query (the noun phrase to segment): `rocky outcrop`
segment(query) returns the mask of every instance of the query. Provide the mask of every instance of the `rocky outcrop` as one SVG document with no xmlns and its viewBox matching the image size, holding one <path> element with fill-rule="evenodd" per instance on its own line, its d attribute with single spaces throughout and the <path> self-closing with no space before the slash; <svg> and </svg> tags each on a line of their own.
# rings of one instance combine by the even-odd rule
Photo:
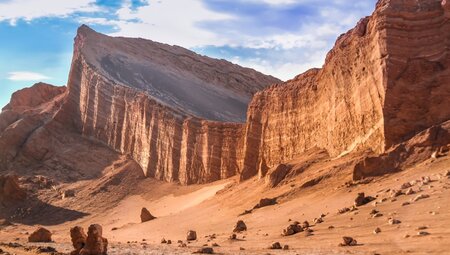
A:
<svg viewBox="0 0 450 255">
<path fill-rule="evenodd" d="M 70 253 L 72 255 L 78 255 L 83 248 L 85 247 L 86 243 L 87 236 L 85 233 L 83 228 L 78 226 L 71 228 L 70 231 L 71 241 L 73 246 L 75 250 Z"/>
<path fill-rule="evenodd" d="M 94 224 L 89 226 L 85 246 L 80 250 L 79 255 L 107 255 L 108 240 L 102 236 L 103 232 L 102 233 L 102 228 L 99 224 Z"/>
<path fill-rule="evenodd" d="M 242 122 L 245 118 L 247 104 L 253 93 L 278 80 L 224 61 L 215 60 L 197 55 L 189 51 L 179 48 L 138 39 L 111 38 L 97 33 L 82 25 L 75 40 L 75 51 L 68 84 L 68 95 L 65 103 L 56 117 L 57 122 L 68 124 L 76 131 L 86 136 L 95 138 L 121 153 L 131 155 L 141 166 L 147 176 L 166 181 L 188 184 L 209 182 L 230 177 L 238 173 L 242 157 L 242 139 L 244 124 L 226 122 Z"/>
<path fill-rule="evenodd" d="M 58 110 L 65 93 L 65 87 L 58 87 L 42 83 L 37 83 L 31 87 L 23 89 L 14 93 L 9 104 L 5 106 L 0 114 L 0 171 L 6 169 L 10 168 L 11 162 L 15 160 L 18 155 L 22 151 L 30 136 L 46 123 L 52 119 L 54 113 Z"/>
<path fill-rule="evenodd" d="M 367 177 L 378 176 L 399 171 L 413 166 L 416 164 L 432 158 L 433 154 L 437 152 L 448 152 L 450 145 L 450 120 L 442 124 L 434 126 L 421 132 L 409 140 L 397 145 L 380 155 L 373 155 L 366 158 L 357 163 L 354 168 L 353 175 L 353 180 L 360 180 Z"/>
<path fill-rule="evenodd" d="M 240 180 L 244 180 L 257 174 L 264 176 L 267 170 L 281 163 L 294 159 L 310 148 L 317 147 L 326 149 L 333 158 L 355 150 L 368 149 L 380 154 L 393 146 L 406 140 L 428 127 L 442 123 L 450 118 L 450 85 L 450 51 L 450 20 L 445 16 L 447 3 L 434 0 L 417 1 L 383 0 L 377 3 L 377 7 L 373 15 L 360 21 L 356 28 L 339 37 L 334 48 L 328 54 L 323 68 L 311 70 L 286 83 L 273 86 L 256 94 L 249 107 L 244 146 L 244 162 Z"/>
<path fill-rule="evenodd" d="M 363 18 L 354 28 L 339 37 L 321 69 L 312 69 L 285 83 L 250 69 L 240 67 L 223 60 L 216 60 L 176 47 L 141 39 L 113 38 L 98 33 L 85 26 L 79 28 L 75 41 L 74 53 L 67 90 L 43 84 L 18 92 L 0 115 L 0 170 L 12 168 L 10 164 L 20 155 L 38 162 L 46 160 L 69 141 L 65 134 L 70 132 L 130 157 L 138 163 L 147 177 L 184 184 L 205 183 L 227 178 L 239 174 L 242 181 L 254 176 L 265 177 L 268 187 L 275 187 L 301 172 L 306 168 L 292 168 L 288 163 L 318 148 L 331 159 L 357 151 L 371 151 L 375 159 L 367 159 L 355 168 L 354 179 L 380 174 L 371 164 L 380 163 L 387 169 L 398 169 L 410 163 L 392 164 L 391 157 L 405 157 L 412 149 L 400 146 L 430 127 L 440 125 L 450 119 L 450 32 L 449 3 L 445 0 L 379 0 L 372 16 Z M 317 179 L 309 181 L 306 186 L 316 183 Z"/>
</svg>

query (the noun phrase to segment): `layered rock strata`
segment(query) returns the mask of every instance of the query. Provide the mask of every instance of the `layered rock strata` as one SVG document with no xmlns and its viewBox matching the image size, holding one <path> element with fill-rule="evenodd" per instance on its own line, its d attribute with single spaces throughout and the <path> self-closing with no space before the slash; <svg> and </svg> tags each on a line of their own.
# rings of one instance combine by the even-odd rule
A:
<svg viewBox="0 0 450 255">
<path fill-rule="evenodd" d="M 244 124 L 239 122 L 245 117 L 247 103 L 256 91 L 279 80 L 223 61 L 209 59 L 179 48 L 136 39 L 112 38 L 97 33 L 82 25 L 75 40 L 75 51 L 68 84 L 68 95 L 62 108 L 54 119 L 69 126 L 74 131 L 101 141 L 121 153 L 128 154 L 140 164 L 146 176 L 153 177 L 161 180 L 186 184 L 211 182 L 237 175 L 242 159 L 242 139 Z M 153 54 L 147 56 L 146 49 Z"/>
<path fill-rule="evenodd" d="M 240 179 L 246 179 L 257 174 L 264 175 L 269 168 L 297 157 L 312 147 L 324 148 L 334 157 L 359 149 L 370 149 L 377 153 L 382 153 L 389 148 L 410 138 L 422 130 L 450 119 L 450 51 L 450 22 L 447 16 L 448 10 L 446 1 L 426 0 L 382 0 L 377 3 L 376 10 L 372 16 L 362 19 L 355 28 L 339 37 L 334 48 L 330 51 L 322 69 L 313 69 L 284 84 L 277 85 L 256 94 L 249 107 L 244 146 L 244 164 Z"/>
</svg>

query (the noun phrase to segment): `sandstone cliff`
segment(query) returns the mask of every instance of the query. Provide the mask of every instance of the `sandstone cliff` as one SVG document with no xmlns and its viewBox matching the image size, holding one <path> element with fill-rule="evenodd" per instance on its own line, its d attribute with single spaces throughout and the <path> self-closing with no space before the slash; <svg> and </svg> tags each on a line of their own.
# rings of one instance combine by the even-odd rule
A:
<svg viewBox="0 0 450 255">
<path fill-rule="evenodd" d="M 67 89 L 40 84 L 16 93 L 0 115 L 0 170 L 12 168 L 11 162 L 25 161 L 44 162 L 47 168 L 54 168 L 70 174 L 70 178 L 94 178 L 120 154 L 127 155 L 138 163 L 146 176 L 166 181 L 187 184 L 212 182 L 239 174 L 242 181 L 258 174 L 261 178 L 271 169 L 277 170 L 269 175 L 274 184 L 291 170 L 276 165 L 304 156 L 305 152 L 318 149 L 332 159 L 356 151 L 372 151 L 372 157 L 359 163 L 354 172 L 356 179 L 377 174 L 376 164 L 384 164 L 394 171 L 413 162 L 407 159 L 416 145 L 414 136 L 433 126 L 441 125 L 443 130 L 448 130 L 448 124 L 440 125 L 450 119 L 450 8 L 448 1 L 428 0 L 380 0 L 372 16 L 364 18 L 351 30 L 339 37 L 321 69 L 313 69 L 285 83 L 250 69 L 240 67 L 223 60 L 214 60 L 175 46 L 165 45 L 142 39 L 112 38 L 98 33 L 85 26 L 79 28 L 75 41 L 74 54 Z M 69 156 L 75 151 L 90 161 L 82 165 Z M 436 148 L 428 143 L 419 158 L 428 157 Z M 92 152 L 105 157 L 92 157 Z M 85 168 L 86 164 L 97 169 Z M 74 145 L 67 149 L 69 143 Z"/>
<path fill-rule="evenodd" d="M 179 182 L 185 184 L 210 182 L 237 175 L 242 159 L 242 139 L 244 124 L 240 123 L 245 119 L 247 105 L 253 93 L 279 80 L 221 60 L 215 60 L 195 54 L 182 48 L 160 44 L 140 39 L 112 38 L 97 33 L 85 26 L 81 26 L 75 41 L 74 55 L 68 83 L 68 95 L 64 104 L 55 119 L 59 122 L 88 137 L 94 138 L 123 154 L 128 154 L 140 164 L 146 176 L 172 182 Z"/>
<path fill-rule="evenodd" d="M 435 0 L 382 0 L 377 3 L 376 9 L 372 16 L 362 19 L 355 28 L 339 37 L 334 48 L 330 51 L 322 69 L 311 70 L 284 84 L 277 85 L 256 94 L 249 107 L 244 146 L 244 164 L 240 179 L 246 179 L 258 173 L 263 176 L 269 168 L 297 157 L 307 150 L 314 147 L 324 148 L 334 157 L 359 149 L 370 149 L 377 153 L 382 153 L 392 146 L 406 140 L 428 127 L 444 122 L 450 118 L 450 51 L 450 22 L 448 18 L 448 3 Z"/>
</svg>

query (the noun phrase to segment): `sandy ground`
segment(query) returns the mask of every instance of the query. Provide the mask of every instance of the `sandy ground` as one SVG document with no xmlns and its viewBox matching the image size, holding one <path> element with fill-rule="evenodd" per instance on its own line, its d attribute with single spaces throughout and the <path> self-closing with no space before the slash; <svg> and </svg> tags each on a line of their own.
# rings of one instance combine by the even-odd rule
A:
<svg viewBox="0 0 450 255">
<path fill-rule="evenodd" d="M 121 201 L 118 205 L 103 212 L 89 215 L 74 221 L 52 226 L 44 226 L 53 232 L 54 243 L 41 245 L 55 246 L 58 251 L 67 253 L 71 250 L 68 231 L 71 226 L 80 225 L 86 229 L 91 223 L 100 223 L 104 229 L 104 235 L 110 242 L 109 254 L 190 254 L 202 246 L 217 243 L 221 247 L 214 247 L 215 253 L 226 254 L 400 254 L 450 254 L 450 179 L 441 175 L 450 169 L 450 157 L 433 161 L 430 160 L 411 169 L 374 179 L 367 184 L 343 185 L 351 179 L 349 171 L 342 171 L 312 187 L 298 188 L 306 180 L 302 176 L 280 187 L 269 189 L 264 184 L 264 180 L 253 179 L 239 184 L 233 179 L 202 186 L 182 187 L 172 184 L 163 184 L 156 182 L 147 182 L 153 187 L 143 194 L 132 194 Z M 27 235 L 37 227 L 18 224 L 0 230 L 0 242 L 15 242 L 25 245 L 31 245 L 26 242 Z M 289 220 L 312 222 L 322 214 L 326 214 L 324 222 L 313 226 L 313 236 L 306 236 L 303 232 L 287 237 L 281 236 L 282 229 L 289 225 Z M 356 211 L 338 215 L 338 210 L 352 205 L 358 191 L 376 197 L 376 201 L 386 200 L 375 205 L 371 203 L 361 207 Z M 415 195 L 402 195 L 393 199 L 387 190 L 400 188 L 401 184 L 415 180 L 419 180 L 424 176 L 429 176 L 432 181 L 426 185 L 414 184 Z M 277 205 L 260 208 L 247 215 L 237 216 L 246 209 L 250 209 L 263 197 L 279 197 Z M 249 230 L 238 235 L 238 240 L 228 240 L 234 225 L 238 219 L 244 220 Z M 178 247 L 177 240 L 184 240 L 189 229 L 196 230 L 199 238 L 184 248 Z M 150 222 L 140 223 L 140 209 L 145 206 L 158 218 Z M 343 236 L 350 236 L 356 239 L 360 245 L 351 247 L 338 247 Z M 268 246 L 275 241 L 289 245 L 290 250 L 285 251 L 268 250 Z M 17 254 L 36 254 L 19 248 L 15 249 L 0 245 L 1 249 Z M 372 218 L 369 213 L 373 208 L 381 212 L 383 217 Z M 414 202 L 410 201 L 419 194 L 426 194 L 431 197 Z M 394 225 L 388 224 L 389 216 L 399 220 L 402 224 Z M 418 236 L 418 227 L 426 227 L 427 236 Z M 173 245 L 159 244 L 162 238 L 173 240 Z M 381 233 L 374 235 L 373 230 L 379 226 Z M 208 238 L 213 234 L 217 235 L 217 239 Z M 402 206 L 403 202 L 410 202 L 410 205 Z M 310 176 L 315 174 L 305 173 Z"/>
</svg>

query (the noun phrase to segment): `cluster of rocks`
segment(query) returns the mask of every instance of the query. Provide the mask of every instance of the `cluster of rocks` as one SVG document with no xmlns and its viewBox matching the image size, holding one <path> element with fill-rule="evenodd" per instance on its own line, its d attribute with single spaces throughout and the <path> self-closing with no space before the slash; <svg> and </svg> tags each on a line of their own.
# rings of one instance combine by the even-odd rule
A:
<svg viewBox="0 0 450 255">
<path fill-rule="evenodd" d="M 281 249 L 285 250 L 289 250 L 289 245 L 285 245 L 283 246 L 279 243 L 281 242 L 276 242 L 272 243 L 269 247 L 269 249 L 277 250 L 281 250 Z"/>
<path fill-rule="evenodd" d="M 310 225 L 308 221 L 304 221 L 303 223 L 297 222 L 299 221 L 293 221 L 289 226 L 284 229 L 283 228 L 282 235 L 285 236 L 289 236 L 294 235 L 301 232 L 305 232 L 306 237 L 307 236 L 312 235 L 313 230 L 310 227 Z"/>
<path fill-rule="evenodd" d="M 71 242 L 74 248 L 70 255 L 107 255 L 108 240 L 102 236 L 103 234 L 102 228 L 99 224 L 94 224 L 89 226 L 87 236 L 82 227 L 77 226 L 70 229 Z M 28 236 L 28 242 L 52 242 L 52 233 L 47 229 L 41 227 Z"/>
</svg>

